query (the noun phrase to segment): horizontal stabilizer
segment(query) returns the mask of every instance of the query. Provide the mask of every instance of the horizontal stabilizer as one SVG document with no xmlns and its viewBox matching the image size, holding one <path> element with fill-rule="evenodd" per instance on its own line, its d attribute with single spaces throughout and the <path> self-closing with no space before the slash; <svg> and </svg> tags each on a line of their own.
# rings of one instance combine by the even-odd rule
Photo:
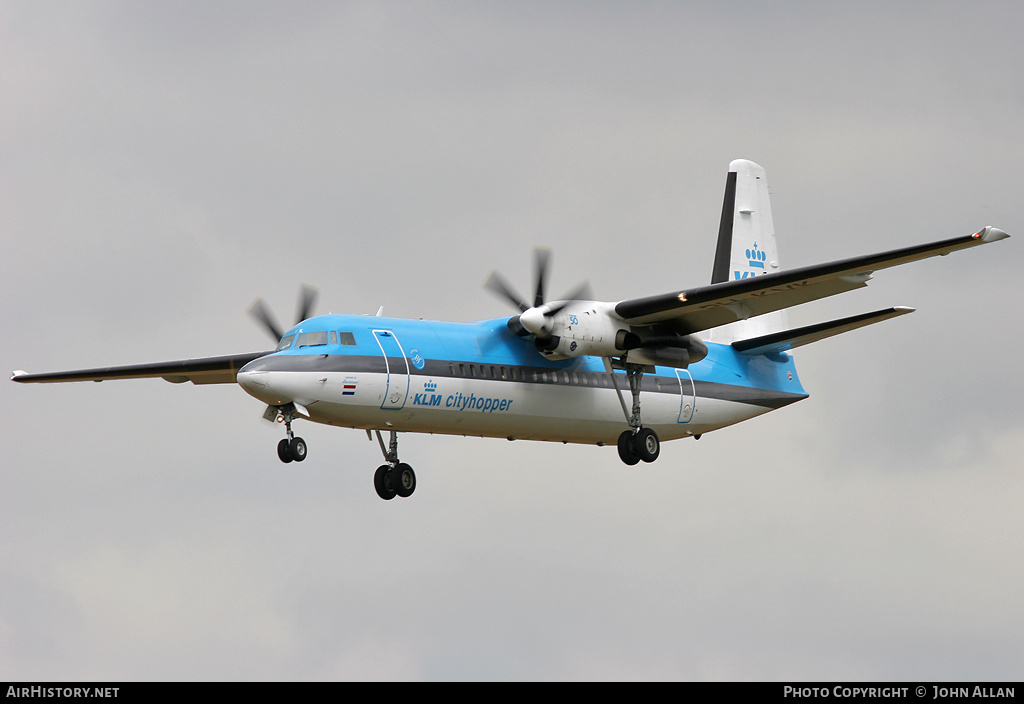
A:
<svg viewBox="0 0 1024 704">
<path fill-rule="evenodd" d="M 913 312 L 914 308 L 904 307 L 894 307 L 836 320 L 770 334 L 731 343 L 733 348 L 745 355 L 758 355 L 782 352 L 891 318 Z"/>
</svg>

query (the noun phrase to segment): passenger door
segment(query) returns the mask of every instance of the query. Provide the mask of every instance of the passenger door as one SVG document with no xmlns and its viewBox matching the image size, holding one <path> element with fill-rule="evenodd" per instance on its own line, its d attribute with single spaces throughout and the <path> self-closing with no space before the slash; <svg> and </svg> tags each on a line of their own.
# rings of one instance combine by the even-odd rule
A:
<svg viewBox="0 0 1024 704">
<path fill-rule="evenodd" d="M 689 423 L 692 419 L 695 409 L 696 398 L 694 384 L 692 377 L 688 370 L 684 369 L 676 368 L 676 373 L 680 387 L 680 408 L 677 422 L 682 424 Z"/>
<path fill-rule="evenodd" d="M 381 409 L 402 409 L 406 402 L 410 385 L 409 372 L 409 363 L 402 346 L 392 331 L 386 330 L 373 330 L 373 334 L 383 354 L 387 370 L 387 384 Z"/>
</svg>

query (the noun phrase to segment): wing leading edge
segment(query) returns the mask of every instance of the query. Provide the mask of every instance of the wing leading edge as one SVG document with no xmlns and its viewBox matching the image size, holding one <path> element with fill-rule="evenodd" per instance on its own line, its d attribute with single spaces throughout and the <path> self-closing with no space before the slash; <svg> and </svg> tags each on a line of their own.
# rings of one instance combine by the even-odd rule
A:
<svg viewBox="0 0 1024 704">
<path fill-rule="evenodd" d="M 859 288 L 865 286 L 874 271 L 997 241 L 1010 236 L 995 227 L 987 227 L 975 234 L 891 251 L 721 283 L 649 297 L 621 301 L 614 306 L 615 313 L 626 322 L 636 326 L 670 322 L 682 334 L 698 332 Z"/>
<path fill-rule="evenodd" d="M 183 383 L 187 381 L 197 384 L 235 383 L 238 370 L 249 362 L 271 353 L 270 351 L 261 352 L 133 365 L 32 374 L 20 370 L 13 373 L 11 379 L 20 383 L 41 383 L 83 381 L 100 381 L 116 379 L 161 378 L 172 383 Z"/>
</svg>

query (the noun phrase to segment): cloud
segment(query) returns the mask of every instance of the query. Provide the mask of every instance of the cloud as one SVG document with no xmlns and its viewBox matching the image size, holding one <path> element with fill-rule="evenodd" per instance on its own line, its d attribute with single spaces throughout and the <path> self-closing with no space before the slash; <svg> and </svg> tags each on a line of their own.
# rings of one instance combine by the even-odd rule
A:
<svg viewBox="0 0 1024 704">
<path fill-rule="evenodd" d="M 924 15 L 891 6 L 822 11 L 799 4 L 704 7 L 656 4 L 403 4 L 354 2 L 288 7 L 232 3 L 8 5 L 0 13 L 4 107 L 0 125 L 0 289 L 7 340 L 0 354 L 9 369 L 49 370 L 263 350 L 270 343 L 243 311 L 260 294 L 287 321 L 301 282 L 321 288 L 320 310 L 472 321 L 506 314 L 506 307 L 479 288 L 492 267 L 527 289 L 533 244 L 554 247 L 553 290 L 588 278 L 604 300 L 647 295 L 708 282 L 727 164 L 735 157 L 753 158 L 767 167 L 783 266 L 796 266 L 960 235 L 992 223 L 1018 236 L 1019 88 L 1018 10 L 1004 4 L 943 5 Z M 276 462 L 278 434 L 240 390 L 158 382 L 8 386 L 0 426 L 5 448 L 0 616 L 0 674 L 12 679 L 1005 679 L 1015 677 L 1021 638 L 1020 504 L 1016 302 L 1022 295 L 1011 241 L 881 273 L 866 290 L 792 310 L 792 322 L 806 324 L 896 304 L 918 307 L 911 316 L 802 349 L 797 359 L 810 399 L 736 427 L 665 445 L 656 465 L 625 469 L 613 449 L 437 436 L 402 436 L 402 456 L 416 466 L 420 487 L 409 501 L 380 502 L 370 484 L 381 454 L 362 432 L 303 426 L 311 456 L 300 466 Z"/>
</svg>

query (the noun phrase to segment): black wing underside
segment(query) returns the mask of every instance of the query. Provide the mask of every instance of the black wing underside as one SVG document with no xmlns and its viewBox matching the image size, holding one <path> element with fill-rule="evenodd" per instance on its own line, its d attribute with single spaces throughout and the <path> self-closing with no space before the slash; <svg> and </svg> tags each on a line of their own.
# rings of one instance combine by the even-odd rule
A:
<svg viewBox="0 0 1024 704">
<path fill-rule="evenodd" d="M 173 383 L 183 383 L 190 380 L 193 384 L 210 384 L 235 383 L 238 370 L 249 362 L 271 353 L 270 351 L 171 361 L 164 362 L 68 371 L 31 374 L 23 371 L 16 371 L 11 377 L 13 381 L 24 383 L 41 383 L 83 381 L 100 381 L 116 379 L 160 378 Z"/>
<path fill-rule="evenodd" d="M 657 323 L 670 323 L 682 334 L 694 333 L 845 292 L 866 286 L 874 271 L 895 266 L 976 246 L 1008 237 L 1006 233 L 992 227 L 987 227 L 975 234 L 886 252 L 721 283 L 649 297 L 620 301 L 615 307 L 616 314 L 631 325 L 649 325 Z"/>
</svg>

